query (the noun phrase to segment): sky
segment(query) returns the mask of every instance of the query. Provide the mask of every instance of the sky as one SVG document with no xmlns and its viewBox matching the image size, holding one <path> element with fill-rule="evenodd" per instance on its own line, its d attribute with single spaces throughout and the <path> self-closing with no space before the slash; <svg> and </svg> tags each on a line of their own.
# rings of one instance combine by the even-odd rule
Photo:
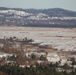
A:
<svg viewBox="0 0 76 75">
<path fill-rule="evenodd" d="M 42 9 L 55 8 L 61 8 L 70 10 L 75 11 L 76 11 L 76 0 L 0 0 L 0 7 L 4 7 L 15 8 L 21 8 L 25 9 L 30 8 L 38 9 Z"/>
</svg>

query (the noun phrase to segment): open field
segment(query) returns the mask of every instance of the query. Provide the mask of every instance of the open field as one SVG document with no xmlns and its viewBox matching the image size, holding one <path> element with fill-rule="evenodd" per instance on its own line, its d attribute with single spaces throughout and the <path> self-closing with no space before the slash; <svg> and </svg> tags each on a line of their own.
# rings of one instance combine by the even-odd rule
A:
<svg viewBox="0 0 76 75">
<path fill-rule="evenodd" d="M 15 36 L 21 39 L 22 38 L 26 37 L 32 39 L 33 39 L 37 42 L 43 42 L 40 44 L 44 45 L 42 44 L 48 44 L 52 45 L 52 47 L 57 49 L 60 50 L 66 50 L 67 51 L 68 50 L 73 51 L 71 50 L 76 50 L 76 29 L 64 28 L 66 29 L 62 28 L 39 28 L 31 27 L 33 28 L 29 27 L 0 27 L 0 38 L 8 37 L 12 37 Z"/>
</svg>

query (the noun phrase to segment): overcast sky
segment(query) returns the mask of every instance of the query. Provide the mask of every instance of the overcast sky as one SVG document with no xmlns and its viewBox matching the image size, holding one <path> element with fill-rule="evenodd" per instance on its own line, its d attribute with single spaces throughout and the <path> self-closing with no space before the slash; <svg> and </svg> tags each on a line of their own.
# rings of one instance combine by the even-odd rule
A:
<svg viewBox="0 0 76 75">
<path fill-rule="evenodd" d="M 76 11 L 76 0 L 0 0 L 0 7 L 8 7 L 12 8 L 10 7 L 14 8 L 12 7 L 17 8 L 26 8 L 24 9 L 29 8 L 35 8 L 39 9 L 44 8 L 62 8 L 70 10 L 72 10 Z"/>
</svg>

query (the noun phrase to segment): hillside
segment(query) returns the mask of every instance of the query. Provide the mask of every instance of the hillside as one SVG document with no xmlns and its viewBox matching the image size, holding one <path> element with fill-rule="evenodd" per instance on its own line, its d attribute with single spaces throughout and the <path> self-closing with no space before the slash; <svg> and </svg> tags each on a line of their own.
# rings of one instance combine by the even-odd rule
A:
<svg viewBox="0 0 76 75">
<path fill-rule="evenodd" d="M 76 27 L 76 12 L 72 11 L 59 8 L 55 8 L 45 9 L 28 9 L 16 8 L 12 8 L 0 7 L 0 26 L 22 26 L 26 27 L 24 26 L 37 27 L 74 27 L 72 28 Z"/>
</svg>

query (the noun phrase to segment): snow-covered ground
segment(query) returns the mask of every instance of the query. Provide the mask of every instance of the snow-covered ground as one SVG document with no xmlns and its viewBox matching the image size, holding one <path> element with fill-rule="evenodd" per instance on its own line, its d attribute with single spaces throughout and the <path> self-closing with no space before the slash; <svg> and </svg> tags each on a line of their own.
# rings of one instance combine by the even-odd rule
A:
<svg viewBox="0 0 76 75">
<path fill-rule="evenodd" d="M 76 29 L 72 29 L 66 28 L 68 29 L 59 28 L 55 29 L 57 28 L 35 28 L 31 27 L 33 28 L 29 27 L 0 27 L 0 38 L 7 37 L 11 37 L 15 36 L 19 38 L 23 38 L 26 37 L 32 39 L 33 39 L 37 42 L 44 42 L 40 44 L 49 44 L 53 46 L 53 48 L 55 48 L 59 50 L 72 50 L 70 51 L 75 50 L 76 52 Z"/>
<path fill-rule="evenodd" d="M 30 13 L 29 13 L 22 11 L 10 10 L 0 10 L 0 13 L 5 14 L 12 14 L 20 16 L 27 16 L 32 14 Z"/>
</svg>

